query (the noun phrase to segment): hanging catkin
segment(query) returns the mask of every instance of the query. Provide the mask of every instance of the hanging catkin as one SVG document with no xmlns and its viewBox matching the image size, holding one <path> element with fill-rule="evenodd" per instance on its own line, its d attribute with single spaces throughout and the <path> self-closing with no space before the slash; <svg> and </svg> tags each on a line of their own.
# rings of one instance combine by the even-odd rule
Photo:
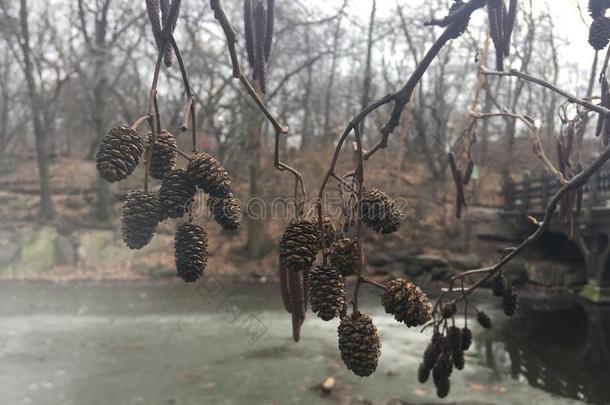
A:
<svg viewBox="0 0 610 405">
<path fill-rule="evenodd" d="M 266 24 L 266 11 L 263 2 L 257 2 L 253 12 L 255 39 L 255 70 L 257 79 L 262 93 L 266 93 L 266 72 L 265 49 L 265 34 L 267 29 Z"/>
</svg>

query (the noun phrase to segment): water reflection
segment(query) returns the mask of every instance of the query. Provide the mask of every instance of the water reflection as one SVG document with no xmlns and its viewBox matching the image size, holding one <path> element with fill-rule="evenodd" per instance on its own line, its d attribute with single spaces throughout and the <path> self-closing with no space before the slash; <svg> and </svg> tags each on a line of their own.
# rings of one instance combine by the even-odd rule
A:
<svg viewBox="0 0 610 405">
<path fill-rule="evenodd" d="M 499 323 L 494 329 L 479 334 L 476 340 L 476 349 L 486 365 L 494 371 L 498 378 L 508 376 L 553 394 L 597 404 L 610 404 L 610 306 L 597 306 L 578 301 L 566 302 L 558 306 L 539 302 L 525 301 L 518 317 Z"/>
</svg>

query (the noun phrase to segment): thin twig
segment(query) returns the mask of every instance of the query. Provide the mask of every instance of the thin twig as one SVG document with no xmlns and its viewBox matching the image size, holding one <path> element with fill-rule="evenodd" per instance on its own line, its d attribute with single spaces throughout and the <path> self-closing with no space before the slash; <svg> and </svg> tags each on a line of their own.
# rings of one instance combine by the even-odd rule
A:
<svg viewBox="0 0 610 405">
<path fill-rule="evenodd" d="M 561 95 L 573 103 L 578 104 L 588 109 L 610 117 L 610 109 L 594 104 L 560 89 L 554 85 L 543 80 L 529 75 L 525 73 L 512 69 L 506 72 L 492 71 L 481 67 L 482 74 L 489 76 L 513 76 L 540 85 Z"/>
<path fill-rule="evenodd" d="M 610 158 L 610 145 L 595 159 L 578 174 L 571 179 L 556 192 L 547 205 L 544 217 L 538 228 L 525 240 L 496 264 L 490 267 L 472 270 L 461 273 L 455 276 L 452 280 L 460 278 L 473 274 L 484 273 L 485 275 L 470 286 L 459 296 L 451 302 L 455 303 L 465 298 L 478 288 L 499 271 L 515 257 L 521 253 L 541 236 L 550 225 L 554 214 L 561 199 L 565 194 L 575 190 L 583 186 L 593 174 L 599 170 Z"/>
<path fill-rule="evenodd" d="M 295 192 L 295 199 L 299 206 L 298 210 L 302 212 L 302 206 L 307 198 L 307 194 L 303 178 L 300 172 L 294 168 L 280 161 L 279 152 L 280 136 L 287 134 L 288 128 L 280 123 L 278 119 L 272 114 L 265 103 L 256 91 L 248 79 L 241 70 L 236 50 L 237 36 L 235 31 L 232 27 L 225 13 L 220 0 L 210 0 L 211 9 L 213 10 L 215 19 L 217 20 L 224 32 L 226 39 L 233 72 L 233 77 L 239 79 L 241 83 L 251 97 L 273 127 L 275 131 L 274 166 L 277 170 L 291 172 L 295 178 L 295 190 L 301 191 L 302 197 L 300 200 Z"/>
</svg>

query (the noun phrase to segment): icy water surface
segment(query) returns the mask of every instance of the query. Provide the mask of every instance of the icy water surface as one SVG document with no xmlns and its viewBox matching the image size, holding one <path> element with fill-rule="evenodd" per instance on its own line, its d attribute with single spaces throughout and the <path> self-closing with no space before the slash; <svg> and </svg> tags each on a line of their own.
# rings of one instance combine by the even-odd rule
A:
<svg viewBox="0 0 610 405">
<path fill-rule="evenodd" d="M 465 371 L 453 373 L 451 394 L 447 400 L 437 400 L 431 381 L 423 386 L 416 381 L 416 370 L 429 336 L 396 323 L 382 312 L 374 293 L 369 293 L 362 305 L 365 311 L 373 314 L 383 340 L 382 355 L 377 372 L 370 378 L 354 377 L 342 366 L 336 346 L 336 321 L 322 322 L 309 315 L 299 345 L 291 342 L 289 316 L 282 309 L 276 285 L 233 285 L 209 281 L 198 286 L 181 285 L 61 285 L 8 283 L 0 286 L 0 404 L 280 404 L 385 403 L 534 404 L 610 403 L 610 310 L 586 305 L 566 305 L 552 310 L 540 304 L 508 322 L 490 302 L 478 303 L 491 313 L 497 324 L 492 332 L 484 332 L 473 326 L 476 338 L 474 347 L 468 353 Z M 315 387 L 328 376 L 336 378 L 337 386 L 331 395 L 323 396 Z"/>
</svg>

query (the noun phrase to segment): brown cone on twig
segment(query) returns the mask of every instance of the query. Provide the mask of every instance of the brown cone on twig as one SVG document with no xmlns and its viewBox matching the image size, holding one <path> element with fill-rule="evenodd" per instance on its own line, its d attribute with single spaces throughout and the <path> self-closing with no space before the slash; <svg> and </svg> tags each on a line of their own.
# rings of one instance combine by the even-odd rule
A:
<svg viewBox="0 0 610 405">
<path fill-rule="evenodd" d="M 102 178 L 110 182 L 120 181 L 131 175 L 138 164 L 144 151 L 144 142 L 138 135 L 136 130 L 128 127 L 115 127 L 103 138 L 96 156 L 96 167 Z"/>
<path fill-rule="evenodd" d="M 346 316 L 342 319 L 338 328 L 338 335 L 339 339 L 338 344 L 342 359 L 348 368 L 357 375 L 363 377 L 371 375 L 376 369 L 380 353 L 381 344 L 377 329 L 374 325 L 370 316 L 356 312 L 350 316 Z"/>
<path fill-rule="evenodd" d="M 504 313 L 508 316 L 513 316 L 517 310 L 519 302 L 519 298 L 517 290 L 515 287 L 510 287 L 506 289 L 506 290 L 503 296 L 503 303 Z"/>
<path fill-rule="evenodd" d="M 208 250 L 207 234 L 203 227 L 190 223 L 185 223 L 178 228 L 175 235 L 175 262 L 178 275 L 186 282 L 194 282 L 202 276 L 207 264 Z"/>
<path fill-rule="evenodd" d="M 311 304 L 311 308 L 314 313 L 317 313 L 318 317 L 325 321 L 328 321 L 339 316 L 346 303 L 346 290 L 344 277 L 334 268 L 317 265 L 309 273 L 307 280 L 307 291 Z"/>
<path fill-rule="evenodd" d="M 431 372 L 431 368 L 426 367 L 424 363 L 420 363 L 418 370 L 418 381 L 423 384 L 427 382 L 429 378 Z"/>
<path fill-rule="evenodd" d="M 465 326 L 462 330 L 462 351 L 467 351 L 470 347 L 472 343 L 473 337 L 472 332 L 469 328 Z"/>
<path fill-rule="evenodd" d="M 610 40 L 610 18 L 609 18 L 602 15 L 595 18 L 590 26 L 589 33 L 589 42 L 592 47 L 596 50 L 601 50 L 605 48 Z"/>
<path fill-rule="evenodd" d="M 159 196 L 164 216 L 171 218 L 178 218 L 183 216 L 189 210 L 193 203 L 196 191 L 196 187 L 191 183 L 184 169 L 175 169 L 168 172 L 164 178 L 159 191 Z"/>
<path fill-rule="evenodd" d="M 492 292 L 494 296 L 496 296 L 500 297 L 504 295 L 507 288 L 507 282 L 506 278 L 502 273 L 498 273 L 494 278 L 492 282 Z"/>
<path fill-rule="evenodd" d="M 163 130 L 156 134 L 156 142 L 152 149 L 152 155 L 150 159 L 149 173 L 153 178 L 161 180 L 164 178 L 165 174 L 169 172 L 174 168 L 176 161 L 176 152 L 170 148 L 176 148 L 176 141 L 173 134 L 166 130 Z M 150 152 L 153 139 L 153 134 L 149 133 L 147 138 L 146 155 Z"/>
<path fill-rule="evenodd" d="M 158 195 L 154 193 L 142 191 L 133 191 L 128 194 L 121 214 L 122 234 L 123 239 L 127 246 L 132 249 L 139 249 L 147 245 L 153 237 L 157 226 L 161 218 L 161 207 Z"/>
<path fill-rule="evenodd" d="M 307 268 L 310 268 L 314 261 L 319 248 L 318 227 L 310 220 L 303 219 L 299 220 L 292 220 L 287 226 L 280 242 L 279 251 L 280 255 L 280 259 L 289 271 L 301 271 Z"/>
<path fill-rule="evenodd" d="M 592 18 L 596 18 L 604 15 L 605 12 L 607 8 L 610 8 L 610 1 L 606 0 L 589 0 L 588 5 L 588 11 Z"/>
<path fill-rule="evenodd" d="M 480 311 L 477 316 L 477 320 L 478 322 L 483 328 L 488 329 L 492 328 L 492 323 L 491 319 L 485 312 L 481 311 Z"/>
<path fill-rule="evenodd" d="M 226 230 L 237 230 L 241 224 L 242 214 L 239 202 L 232 193 L 229 196 L 220 198 L 216 197 L 209 197 L 207 203 L 209 209 L 215 221 L 219 224 Z"/>
<path fill-rule="evenodd" d="M 453 317 L 456 313 L 457 311 L 457 307 L 455 303 L 450 303 L 444 306 L 443 306 L 441 315 L 444 319 L 448 319 Z"/>
<path fill-rule="evenodd" d="M 437 390 L 437 396 L 440 398 L 444 398 L 449 394 L 450 388 L 450 382 L 449 377 L 451 373 L 452 365 L 451 360 L 446 353 L 441 353 L 433 369 L 433 379 L 435 386 Z"/>
<path fill-rule="evenodd" d="M 335 268 L 345 277 L 352 275 L 356 272 L 358 265 L 358 241 L 347 238 L 341 238 L 331 245 L 329 259 L 331 266 Z"/>
<path fill-rule="evenodd" d="M 382 304 L 386 312 L 394 315 L 395 319 L 400 322 L 404 322 L 409 327 L 423 325 L 431 319 L 431 306 L 425 293 L 416 285 L 403 279 L 391 280 L 387 285 L 387 289 L 382 295 Z"/>
<path fill-rule="evenodd" d="M 335 239 L 336 235 L 336 229 L 334 223 L 331 218 L 327 216 L 322 216 L 322 223 L 324 232 L 324 236 L 325 246 L 327 249 L 331 246 Z M 317 217 L 311 220 L 314 222 L 319 229 L 318 223 L 318 219 Z M 318 249 L 322 248 L 321 242 L 318 243 Z M 319 234 L 318 239 L 319 241 Z"/>
<path fill-rule="evenodd" d="M 400 222 L 400 213 L 394 201 L 385 193 L 376 189 L 370 188 L 364 188 L 362 192 L 362 200 L 360 204 L 360 213 L 362 221 L 372 229 L 378 233 L 385 234 L 394 232 L 399 228 Z"/>
<path fill-rule="evenodd" d="M 230 192 L 231 182 L 228 173 L 221 163 L 214 157 L 204 152 L 200 152 L 194 156 L 187 166 L 186 170 L 190 181 L 209 195 L 215 197 L 226 197 L 230 196 Z"/>
</svg>

